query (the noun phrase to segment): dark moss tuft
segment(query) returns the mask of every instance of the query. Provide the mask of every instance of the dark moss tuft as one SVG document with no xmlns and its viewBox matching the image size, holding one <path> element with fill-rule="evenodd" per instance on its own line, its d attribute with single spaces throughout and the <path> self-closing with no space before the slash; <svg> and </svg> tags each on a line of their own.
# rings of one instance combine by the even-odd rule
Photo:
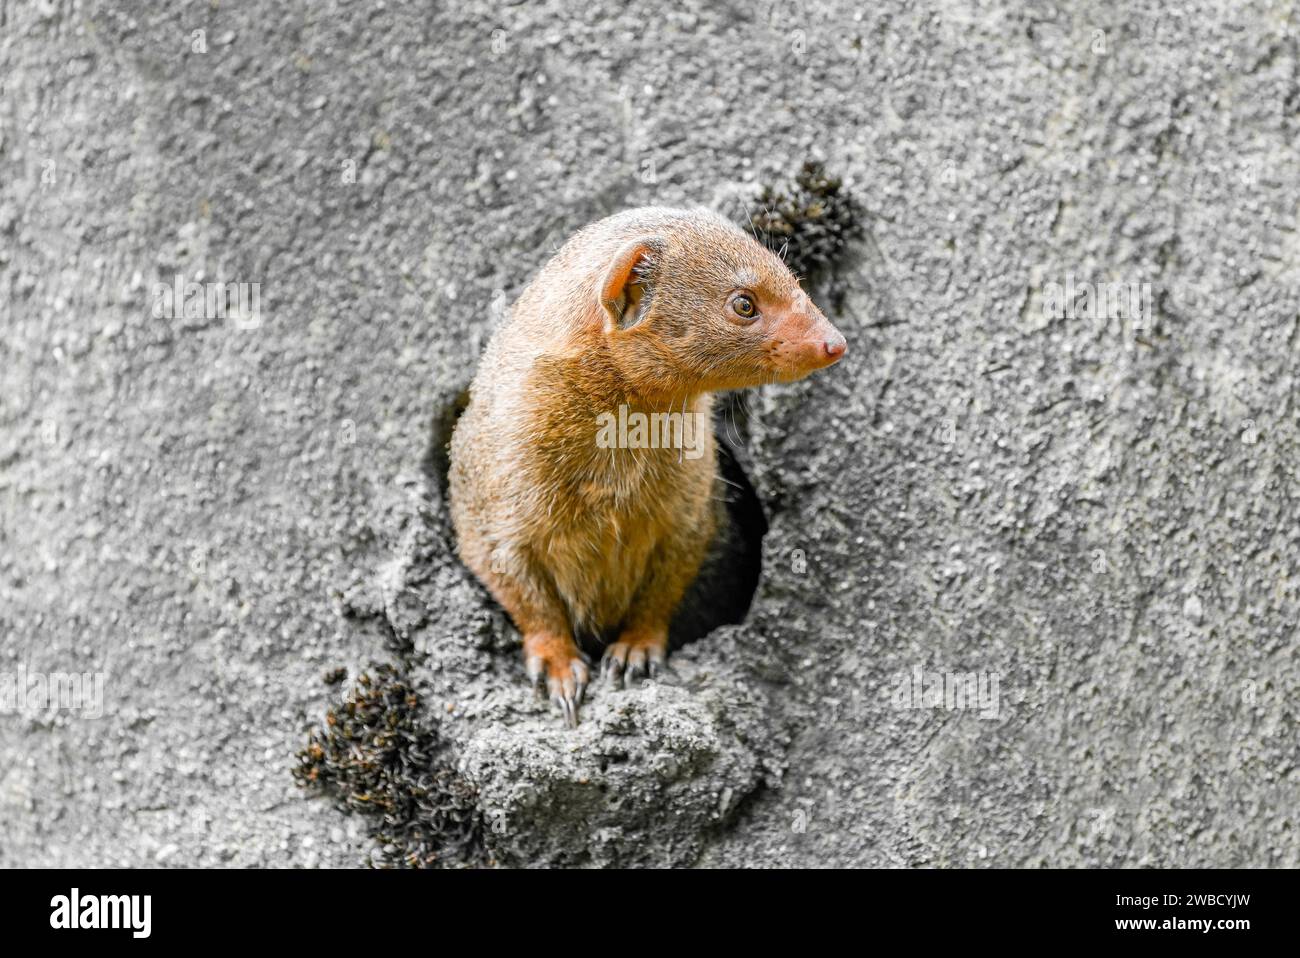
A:
<svg viewBox="0 0 1300 958">
<path fill-rule="evenodd" d="M 481 821 L 475 806 L 473 789 L 446 763 L 442 740 L 405 675 L 392 665 L 379 664 L 362 674 L 340 704 L 329 709 L 322 725 L 310 731 L 307 745 L 298 754 L 293 774 L 300 786 L 319 789 L 333 796 L 348 813 L 359 812 L 371 819 L 371 835 L 380 849 L 372 863 L 380 867 L 425 867 L 474 863 L 481 855 Z"/>
<path fill-rule="evenodd" d="M 809 161 L 804 164 L 789 186 L 782 188 L 766 186 L 744 224 L 752 229 L 759 240 L 781 255 L 793 273 L 813 284 L 824 284 L 834 309 L 842 308 L 845 290 L 835 273 L 849 244 L 863 235 L 862 212 L 852 194 L 842 188 L 842 179 L 827 174 L 820 163 Z"/>
</svg>

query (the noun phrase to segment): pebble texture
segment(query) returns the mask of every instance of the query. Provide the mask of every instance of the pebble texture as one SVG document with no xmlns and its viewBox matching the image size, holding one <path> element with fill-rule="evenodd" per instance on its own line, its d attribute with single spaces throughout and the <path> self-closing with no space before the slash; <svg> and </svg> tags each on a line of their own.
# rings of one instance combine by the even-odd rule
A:
<svg viewBox="0 0 1300 958">
<path fill-rule="evenodd" d="M 911 866 L 1300 865 L 1298 412 L 1295 403 L 1300 335 L 1300 21 L 1291 0 L 1159 2 L 691 3 L 631 14 L 624 3 L 178 3 L 0 0 L 0 673 L 102 672 L 103 716 L 70 710 L 0 712 L 0 865 L 357 865 L 373 853 L 362 823 L 296 788 L 289 772 L 307 729 L 340 694 L 321 674 L 383 658 L 388 625 L 423 652 L 420 682 L 482 804 L 489 850 L 501 863 Z M 847 360 L 812 380 L 751 395 L 747 464 L 770 518 L 763 581 L 748 621 L 681 651 L 672 681 L 629 691 L 596 690 L 576 734 L 530 697 L 511 630 L 452 556 L 438 486 L 438 432 L 495 322 L 556 245 L 588 221 L 630 205 L 713 203 L 729 209 L 814 155 L 862 200 L 868 230 L 845 268 Z M 155 284 L 260 283 L 258 321 L 157 311 Z M 975 674 L 998 695 L 983 708 L 907 707 L 914 673 Z M 1057 287 L 1136 290 L 1146 310 L 1058 309 Z"/>
</svg>

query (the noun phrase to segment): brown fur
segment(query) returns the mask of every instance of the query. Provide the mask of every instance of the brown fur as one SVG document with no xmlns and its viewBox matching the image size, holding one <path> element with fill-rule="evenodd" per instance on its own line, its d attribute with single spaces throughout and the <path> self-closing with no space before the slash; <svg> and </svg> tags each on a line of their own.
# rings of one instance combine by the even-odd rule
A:
<svg viewBox="0 0 1300 958">
<path fill-rule="evenodd" d="M 809 301 L 778 257 L 728 222 L 708 211 L 644 208 L 617 214 L 580 231 L 549 261 L 521 296 L 486 350 L 451 442 L 450 501 L 462 558 L 506 609 L 523 635 L 527 671 L 536 684 L 543 679 L 572 724 L 588 678 L 587 664 L 574 641 L 575 632 L 619 635 L 605 654 L 611 676 L 641 674 L 664 663 L 669 620 L 702 562 L 716 528 L 718 492 L 710 392 L 796 378 L 839 359 L 844 340 Z M 631 411 L 701 413 L 706 424 L 701 457 L 691 459 L 675 448 L 604 449 L 597 445 L 598 416 L 616 412 L 621 403 Z M 760 318 L 752 323 L 737 318 L 728 303 L 743 289 L 758 303 Z"/>
</svg>

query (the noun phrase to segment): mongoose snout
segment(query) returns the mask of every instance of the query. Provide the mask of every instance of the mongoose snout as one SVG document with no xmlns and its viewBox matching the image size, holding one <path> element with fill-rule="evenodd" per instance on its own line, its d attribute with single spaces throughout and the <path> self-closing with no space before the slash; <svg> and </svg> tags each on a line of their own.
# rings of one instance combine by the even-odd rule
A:
<svg viewBox="0 0 1300 958">
<path fill-rule="evenodd" d="M 591 673 L 575 635 L 607 636 L 601 670 L 612 683 L 653 674 L 666 663 L 669 622 L 719 530 L 722 496 L 712 418 L 713 392 L 798 379 L 838 361 L 847 351 L 847 341 L 812 302 L 779 257 L 726 219 L 706 210 L 643 208 L 616 214 L 581 230 L 558 251 L 521 295 L 485 352 L 451 442 L 450 501 L 461 557 L 510 615 L 523 636 L 525 670 L 537 688 L 544 687 L 573 725 Z"/>
<path fill-rule="evenodd" d="M 813 371 L 834 364 L 847 352 L 847 343 L 844 337 L 800 291 L 798 297 L 806 302 L 776 310 L 776 317 L 770 331 L 765 331 L 765 336 L 773 345 L 776 365 L 785 372 L 781 379 L 797 379 Z"/>
</svg>

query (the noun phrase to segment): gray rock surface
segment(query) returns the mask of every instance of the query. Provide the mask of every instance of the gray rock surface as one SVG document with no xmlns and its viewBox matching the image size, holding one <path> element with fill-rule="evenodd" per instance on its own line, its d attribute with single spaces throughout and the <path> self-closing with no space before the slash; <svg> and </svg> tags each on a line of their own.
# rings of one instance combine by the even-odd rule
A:
<svg viewBox="0 0 1300 958">
<path fill-rule="evenodd" d="M 339 695 L 320 675 L 384 656 L 379 615 L 427 655 L 421 681 L 481 798 L 491 849 L 501 862 L 746 865 L 1300 865 L 1296 708 L 1300 609 L 1296 383 L 1300 342 L 1300 63 L 1294 2 L 1213 3 L 699 3 L 633 14 L 619 4 L 0 2 L 0 674 L 102 673 L 103 716 L 68 709 L 0 711 L 0 865 L 354 865 L 371 851 L 362 823 L 297 790 L 288 771 L 307 729 Z M 566 733 L 526 688 L 509 628 L 450 554 L 431 467 L 432 436 L 504 308 L 561 239 L 596 217 L 633 204 L 719 202 L 790 174 L 807 155 L 822 156 L 865 203 L 869 233 L 849 264 L 848 359 L 822 376 L 751 397 L 749 472 L 770 512 L 763 582 L 749 620 L 682 651 L 673 681 L 631 691 L 596 690 L 578 733 Z M 190 282 L 260 283 L 257 319 L 157 315 L 155 285 Z M 982 708 L 907 707 L 915 675 L 975 674 L 999 693 Z M 1149 289 L 1149 309 L 1093 319 L 1085 308 L 1053 313 L 1054 284 Z"/>
</svg>

